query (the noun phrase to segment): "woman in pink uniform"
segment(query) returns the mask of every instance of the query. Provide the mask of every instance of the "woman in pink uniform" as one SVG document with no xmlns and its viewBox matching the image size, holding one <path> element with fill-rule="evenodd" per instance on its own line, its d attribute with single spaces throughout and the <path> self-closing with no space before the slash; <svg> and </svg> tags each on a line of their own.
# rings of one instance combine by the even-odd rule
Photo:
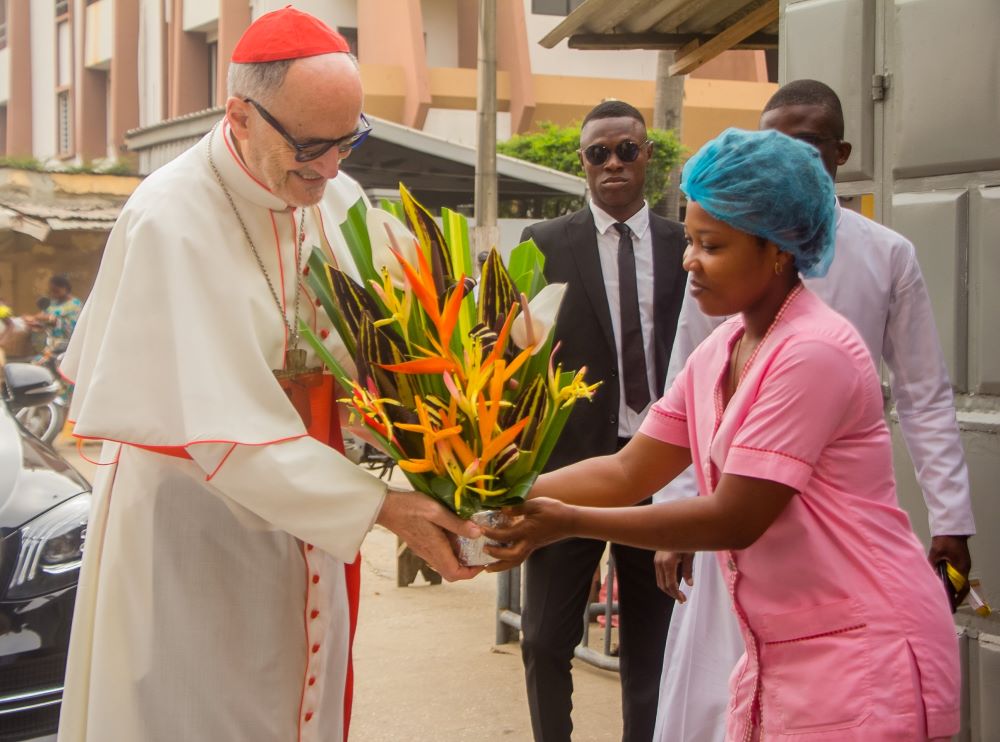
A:
<svg viewBox="0 0 1000 742">
<path fill-rule="evenodd" d="M 880 383 L 869 353 L 853 326 L 801 285 L 800 276 L 823 275 L 833 257 L 835 192 L 814 148 L 778 133 L 728 130 L 703 147 L 685 166 L 682 188 L 689 200 L 685 223 L 689 244 L 683 260 L 696 298 L 706 314 L 734 315 L 694 352 L 666 396 L 654 405 L 639 434 L 617 455 L 591 459 L 540 477 L 517 525 L 486 532 L 511 546 L 491 548 L 502 569 L 522 561 L 532 549 L 568 536 L 595 538 L 651 549 L 716 550 L 747 647 L 732 676 L 727 739 L 907 741 L 948 738 L 959 731 L 959 666 L 957 641 L 946 596 L 896 499 L 889 432 L 884 421 Z M 644 507 L 626 507 L 649 496 L 694 461 L 701 498 Z"/>
</svg>

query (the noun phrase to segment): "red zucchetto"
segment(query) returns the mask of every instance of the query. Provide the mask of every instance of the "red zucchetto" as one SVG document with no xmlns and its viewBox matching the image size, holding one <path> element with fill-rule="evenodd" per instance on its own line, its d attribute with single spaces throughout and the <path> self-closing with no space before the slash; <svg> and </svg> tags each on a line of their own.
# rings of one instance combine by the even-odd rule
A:
<svg viewBox="0 0 1000 742">
<path fill-rule="evenodd" d="M 246 30 L 235 47 L 231 61 L 235 63 L 258 63 L 297 59 L 330 53 L 346 53 L 350 51 L 349 46 L 344 37 L 313 16 L 286 5 L 283 9 L 264 14 L 254 21 Z"/>
</svg>

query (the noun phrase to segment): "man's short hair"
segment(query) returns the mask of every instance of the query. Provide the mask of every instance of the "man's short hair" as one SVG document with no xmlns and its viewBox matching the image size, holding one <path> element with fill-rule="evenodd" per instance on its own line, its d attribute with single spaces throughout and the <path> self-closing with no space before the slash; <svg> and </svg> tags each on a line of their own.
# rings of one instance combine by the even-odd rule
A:
<svg viewBox="0 0 1000 742">
<path fill-rule="evenodd" d="M 281 60 L 272 62 L 252 63 L 231 63 L 228 70 L 227 83 L 228 96 L 242 99 L 249 98 L 257 101 L 262 105 L 268 105 L 272 97 L 282 85 L 293 60 Z"/>
<path fill-rule="evenodd" d="M 265 106 L 269 105 L 272 97 L 281 87 L 291 66 L 296 59 L 257 63 L 230 63 L 227 78 L 227 96 L 243 99 L 250 98 Z M 361 70 L 357 58 L 352 54 L 346 54 L 358 70 Z"/>
<path fill-rule="evenodd" d="M 610 99 L 601 102 L 587 113 L 582 122 L 581 128 L 593 120 L 612 118 L 631 118 L 637 120 L 645 127 L 646 123 L 644 117 L 638 109 L 623 101 Z"/>
<path fill-rule="evenodd" d="M 53 286 L 58 287 L 67 291 L 72 291 L 71 283 L 68 276 L 64 274 L 56 274 L 51 277 L 49 281 L 50 285 Z"/>
<path fill-rule="evenodd" d="M 827 109 L 830 113 L 830 123 L 833 129 L 831 134 L 841 140 L 844 135 L 844 118 L 841 102 L 834 90 L 824 83 L 810 79 L 801 79 L 790 82 L 783 86 L 772 96 L 763 109 L 763 113 L 783 107 L 802 105 L 819 106 Z"/>
</svg>

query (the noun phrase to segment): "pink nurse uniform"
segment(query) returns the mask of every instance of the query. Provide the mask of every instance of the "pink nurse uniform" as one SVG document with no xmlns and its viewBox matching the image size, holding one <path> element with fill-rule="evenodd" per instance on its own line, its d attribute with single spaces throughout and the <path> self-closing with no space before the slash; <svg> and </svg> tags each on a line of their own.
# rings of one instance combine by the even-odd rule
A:
<svg viewBox="0 0 1000 742">
<path fill-rule="evenodd" d="M 721 390 L 727 381 L 729 353 L 744 329 L 739 315 L 724 323 L 694 352 L 666 396 L 654 405 L 640 432 L 656 439 L 690 448 L 701 496 L 711 496 L 723 473 L 783 483 L 798 492 L 767 531 L 749 548 L 717 553 L 747 648 L 731 677 L 727 739 L 850 740 L 911 740 L 949 736 L 959 731 L 959 661 L 957 640 L 944 592 L 896 499 L 889 432 L 884 422 L 881 389 L 870 354 L 853 326 L 806 289 L 791 298 L 724 409 Z"/>
</svg>

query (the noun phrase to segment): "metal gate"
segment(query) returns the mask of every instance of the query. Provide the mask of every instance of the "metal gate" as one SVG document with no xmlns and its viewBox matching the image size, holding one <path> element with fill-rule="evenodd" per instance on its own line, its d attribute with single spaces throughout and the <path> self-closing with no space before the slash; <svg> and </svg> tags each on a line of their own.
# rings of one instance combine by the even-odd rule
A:
<svg viewBox="0 0 1000 742">
<path fill-rule="evenodd" d="M 610 587 L 615 583 L 615 565 L 613 556 L 609 553 L 607 583 L 609 587 L 605 601 L 589 603 L 582 617 L 583 625 L 583 633 L 581 642 L 574 650 L 574 656 L 599 668 L 619 672 L 619 658 L 612 654 L 611 638 L 612 634 L 611 628 L 613 619 L 618 611 L 618 604 L 613 600 L 614 592 Z M 522 593 L 521 566 L 498 574 L 496 633 L 495 643 L 499 645 L 518 640 L 521 627 Z M 605 621 L 605 629 L 602 649 L 599 651 L 590 646 L 589 633 L 591 618 L 603 614 Z"/>
</svg>

